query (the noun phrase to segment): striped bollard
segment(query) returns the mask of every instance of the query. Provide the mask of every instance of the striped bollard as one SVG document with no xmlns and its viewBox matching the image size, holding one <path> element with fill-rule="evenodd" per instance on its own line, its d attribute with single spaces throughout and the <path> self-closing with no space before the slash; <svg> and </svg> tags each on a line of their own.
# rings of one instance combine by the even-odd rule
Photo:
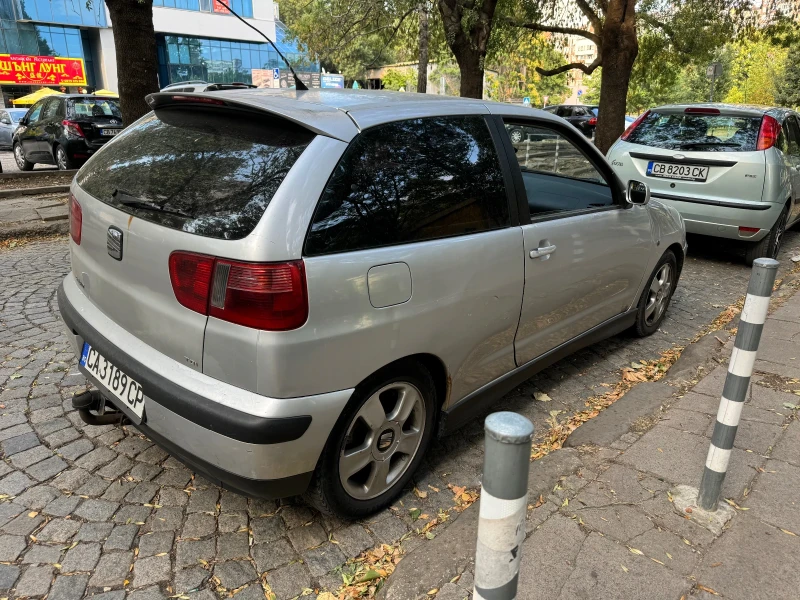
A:
<svg viewBox="0 0 800 600">
<path fill-rule="evenodd" d="M 772 259 L 761 258 L 754 261 L 746 299 L 742 311 L 715 425 L 699 490 L 698 503 L 701 508 L 708 511 L 716 511 L 729 460 L 754 366 L 761 336 L 766 317 L 779 263 Z"/>
<path fill-rule="evenodd" d="M 533 424 L 526 418 L 513 412 L 500 412 L 489 415 L 485 422 L 485 459 L 479 511 L 479 520 L 474 583 L 474 600 L 512 600 L 516 597 L 521 554 L 521 545 L 525 537 L 525 520 L 527 512 L 527 494 L 531 447 L 533 435 Z"/>
</svg>

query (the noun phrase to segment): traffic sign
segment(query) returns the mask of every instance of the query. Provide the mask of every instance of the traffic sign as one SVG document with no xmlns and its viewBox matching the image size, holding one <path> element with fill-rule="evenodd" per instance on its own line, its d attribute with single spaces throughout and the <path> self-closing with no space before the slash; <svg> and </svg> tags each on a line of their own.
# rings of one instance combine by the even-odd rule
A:
<svg viewBox="0 0 800 600">
<path fill-rule="evenodd" d="M 273 79 L 277 80 L 280 79 L 280 69 L 278 68 L 274 68 L 273 71 Z"/>
<path fill-rule="evenodd" d="M 577 92 L 577 96 L 579 97 L 583 95 L 583 90 L 578 90 Z"/>
<path fill-rule="evenodd" d="M 524 97 L 523 100 L 523 106 L 529 107 L 531 104 L 530 97 Z"/>
</svg>

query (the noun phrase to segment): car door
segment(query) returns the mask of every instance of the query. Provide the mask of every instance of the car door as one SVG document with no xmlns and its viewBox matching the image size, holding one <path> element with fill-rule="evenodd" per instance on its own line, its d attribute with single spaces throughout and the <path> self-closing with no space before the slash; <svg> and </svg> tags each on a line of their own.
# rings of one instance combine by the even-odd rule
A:
<svg viewBox="0 0 800 600">
<path fill-rule="evenodd" d="M 8 112 L 4 110 L 0 110 L 0 147 L 5 148 L 9 148 L 11 145 L 11 139 L 14 127 L 12 120 Z"/>
<path fill-rule="evenodd" d="M 38 150 L 37 145 L 37 129 L 41 114 L 47 99 L 42 99 L 33 105 L 30 111 L 25 118 L 27 122 L 23 125 L 24 129 L 20 131 L 19 140 L 26 158 L 32 161 L 36 159 Z"/>
<path fill-rule="evenodd" d="M 585 134 L 585 127 L 590 117 L 589 112 L 585 107 L 579 106 L 575 106 L 572 110 L 572 115 L 567 120 L 574 126 Z"/>
<path fill-rule="evenodd" d="M 37 138 L 38 150 L 43 160 L 45 159 L 51 162 L 55 162 L 54 155 L 53 143 L 60 133 L 62 129 L 61 121 L 64 117 L 58 116 L 63 106 L 63 100 L 59 98 L 50 98 L 44 108 L 40 119 L 39 132 Z"/>
<path fill-rule="evenodd" d="M 791 181 L 792 197 L 792 206 L 789 218 L 789 222 L 795 221 L 800 215 L 800 125 L 795 115 L 789 114 L 784 122 L 784 131 L 787 141 L 786 147 L 783 153 L 787 172 Z"/>
<path fill-rule="evenodd" d="M 627 204 L 621 184 L 600 154 L 579 134 L 557 123 L 543 122 L 508 117 L 503 119 L 502 128 L 524 127 L 530 141 L 527 148 L 512 145 L 508 136 L 504 141 L 510 147 L 508 154 L 517 158 L 512 167 L 518 190 L 523 237 L 525 272 L 525 286 L 519 327 L 514 340 L 517 365 L 525 364 L 634 308 L 637 302 L 637 292 L 649 261 L 652 243 L 650 218 L 646 207 Z"/>
</svg>

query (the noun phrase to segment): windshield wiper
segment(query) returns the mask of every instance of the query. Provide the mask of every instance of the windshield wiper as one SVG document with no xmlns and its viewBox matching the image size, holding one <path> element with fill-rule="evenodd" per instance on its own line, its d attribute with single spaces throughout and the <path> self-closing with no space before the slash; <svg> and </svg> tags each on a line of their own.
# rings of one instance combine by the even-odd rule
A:
<svg viewBox="0 0 800 600">
<path fill-rule="evenodd" d="M 141 199 L 126 191 L 119 189 L 115 189 L 112 196 L 122 205 L 134 208 L 178 216 L 191 218 L 192 215 L 184 211 L 168 209 L 153 202 Z"/>
<path fill-rule="evenodd" d="M 741 146 L 741 144 L 732 143 L 724 142 L 693 142 L 689 143 L 685 143 L 680 145 L 680 149 L 686 149 L 701 146 L 701 147 L 706 146 L 718 147 L 719 146 L 726 147 L 737 148 Z"/>
</svg>

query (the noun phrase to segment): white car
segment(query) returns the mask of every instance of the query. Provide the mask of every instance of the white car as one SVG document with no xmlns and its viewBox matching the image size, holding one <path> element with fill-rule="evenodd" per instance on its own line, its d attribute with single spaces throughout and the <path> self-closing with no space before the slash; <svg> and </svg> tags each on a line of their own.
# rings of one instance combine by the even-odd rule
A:
<svg viewBox="0 0 800 600">
<path fill-rule="evenodd" d="M 695 105 L 666 105 L 648 111 L 636 120 L 610 149 L 607 156 L 613 168 L 622 180 L 636 179 L 646 182 L 652 190 L 652 197 L 678 210 L 684 219 L 687 232 L 746 241 L 746 261 L 749 266 L 757 257 L 777 257 L 785 229 L 800 219 L 800 123 L 796 112 L 786 109 L 714 104 Z"/>
</svg>

